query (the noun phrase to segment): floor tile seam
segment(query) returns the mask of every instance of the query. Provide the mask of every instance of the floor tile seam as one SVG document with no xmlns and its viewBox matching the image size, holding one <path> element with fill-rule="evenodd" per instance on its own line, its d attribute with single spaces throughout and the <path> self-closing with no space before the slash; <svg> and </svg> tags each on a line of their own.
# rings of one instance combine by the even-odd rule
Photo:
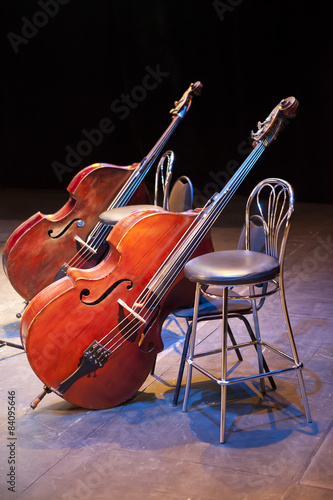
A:
<svg viewBox="0 0 333 500">
<path fill-rule="evenodd" d="M 71 449 L 62 456 L 59 460 L 54 463 L 28 486 L 24 491 L 31 486 L 54 467 L 56 466 L 70 455 L 75 455 L 81 451 L 85 447 L 91 446 L 87 441 L 94 433 L 98 431 L 111 420 L 121 411 L 125 409 L 124 405 L 121 407 L 119 407 L 119 411 L 115 413 L 112 413 L 112 415 L 99 425 L 95 427 L 89 432 L 80 440 L 83 446 L 79 451 L 76 449 Z M 83 418 L 91 413 L 91 411 L 88 411 Z M 137 451 L 142 452 L 142 450 L 134 450 Z M 130 450 L 123 450 L 126 451 L 132 451 Z M 110 445 L 113 443 L 107 443 Z"/>
<path fill-rule="evenodd" d="M 325 317 L 321 316 L 314 316 L 309 313 L 310 314 L 303 312 L 296 312 L 292 311 L 292 300 L 287 301 L 287 305 L 291 323 L 293 322 L 293 318 L 300 318 L 318 320 L 322 321 L 323 320 L 329 319 L 325 314 Z M 268 312 L 268 308 L 264 309 L 260 312 L 259 313 L 259 320 L 261 319 L 265 319 L 265 314 L 267 319 L 268 318 L 280 318 L 282 313 L 282 309 L 281 308 L 281 312 L 276 312 L 272 311 Z M 330 302 L 332 301 L 327 301 Z"/>
<path fill-rule="evenodd" d="M 181 458 L 166 456 L 163 455 L 163 450 L 161 455 L 157 450 L 157 459 L 161 461 L 165 461 L 169 462 L 173 464 L 176 463 L 180 464 L 200 466 L 209 467 L 219 470 L 222 468 L 218 465 L 211 464 L 198 460 L 192 460 Z M 120 447 L 113 448 L 113 442 L 107 443 L 109 447 L 115 452 L 123 454 L 128 454 L 132 456 L 138 454 L 147 453 L 149 456 L 153 450 L 149 449 L 138 449 L 118 448 Z M 53 464 L 30 485 L 29 487 L 37 481 L 54 467 L 58 465 L 62 461 L 68 457 L 69 455 L 77 453 L 77 450 L 69 450 L 66 454 Z M 224 466 L 224 470 L 229 470 L 233 472 L 237 472 L 237 469 L 229 468 Z M 247 471 L 243 471 L 249 475 L 251 474 Z M 96 443 L 105 445 L 106 443 Z M 114 443 L 116 445 L 118 444 Z"/>
<path fill-rule="evenodd" d="M 253 472 L 243 468 L 239 468 L 229 467 L 224 464 L 223 467 L 223 471 L 228 471 L 232 473 L 242 474 L 246 475 L 250 477 L 253 477 Z M 276 476 L 266 473 L 257 470 L 256 473 L 257 477 L 259 475 L 265 478 L 271 478 L 276 481 Z M 203 460 L 200 464 L 206 467 L 208 467 L 213 468 L 217 470 L 221 470 L 221 466 L 219 465 L 211 464 L 207 463 Z M 222 446 L 226 446 L 224 445 L 219 445 Z"/>
<path fill-rule="evenodd" d="M 302 347 L 302 348 L 314 350 L 316 351 L 321 348 L 324 343 L 325 345 L 325 343 L 329 337 L 329 333 L 323 340 L 318 341 L 318 339 L 315 339 L 319 342 L 315 345 L 308 343 L 307 339 L 304 338 L 304 334 L 300 332 L 295 334 L 295 331 L 294 333 L 295 340 L 296 342 L 296 346 L 298 349 Z M 286 340 L 285 342 L 282 342 L 283 345 L 286 344 L 288 345 Z M 312 338 L 310 341 L 311 342 Z"/>
<path fill-rule="evenodd" d="M 318 490 L 318 491 L 330 493 L 332 496 L 333 498 L 333 488 L 321 486 L 317 484 L 308 483 L 304 482 L 299 482 L 300 485 L 305 487 Z M 313 498 L 315 498 L 314 496 Z"/>
<path fill-rule="evenodd" d="M 87 433 L 84 437 L 81 437 L 81 442 L 84 443 L 89 439 L 91 435 L 98 431 L 105 425 L 118 415 L 120 411 L 121 411 L 125 408 L 125 404 L 116 408 L 117 411 L 113 411 L 110 416 L 106 418 L 106 419 L 97 426 L 96 426 L 89 431 Z M 82 417 L 80 419 L 81 421 L 86 419 L 89 418 L 90 414 L 93 413 L 98 410 L 89 410 L 87 409 L 86 411 L 82 413 Z M 29 412 L 32 410 L 29 408 L 19 417 L 25 416 L 27 412 Z M 60 435 L 65 433 L 69 430 L 67 428 Z M 70 450 L 69 453 L 70 453 L 74 450 Z M 115 410 L 115 407 L 111 409 Z"/>
<path fill-rule="evenodd" d="M 219 464 L 210 463 L 205 460 L 200 460 L 180 459 L 175 457 L 165 456 L 157 452 L 157 459 L 161 461 L 161 462 L 165 461 L 173 464 L 175 463 L 183 465 L 196 466 L 208 468 L 213 469 L 220 471 L 222 466 Z M 133 449 L 115 448 L 114 451 L 118 453 L 125 454 L 133 455 L 145 453 L 150 454 L 152 450 L 148 449 Z M 223 470 L 232 473 L 241 473 L 252 477 L 253 474 L 248 470 L 241 468 L 241 469 L 224 465 L 223 466 Z M 66 458 L 76 450 L 70 450 L 70 451 L 40 476 L 41 477 L 47 472 L 54 467 L 60 462 Z M 265 478 L 271 477 L 272 479 L 276 479 L 276 477 L 266 473 L 256 472 Z M 112 443 L 109 443 L 109 444 L 112 449 Z"/>
<path fill-rule="evenodd" d="M 317 491 L 322 493 L 324 492 L 331 493 L 333 490 L 328 488 L 321 487 L 316 485 L 310 485 L 304 484 L 300 482 L 296 482 L 297 485 L 302 486 L 306 486 L 307 488 L 311 488 L 314 492 Z M 287 500 L 291 497 L 289 495 L 291 490 L 295 487 L 295 483 L 293 483 L 289 485 L 281 498 L 281 500 Z M 314 496 L 312 496 L 313 499 L 317 498 Z"/>
<path fill-rule="evenodd" d="M 313 460 L 317 454 L 323 444 L 331 431 L 332 431 L 333 427 L 333 421 L 332 421 L 325 431 L 322 431 L 320 439 L 316 444 L 316 445 L 312 451 L 312 456 L 307 459 L 305 466 L 304 464 L 303 472 L 299 479 L 299 483 L 302 484 L 307 485 L 306 482 L 302 483 L 302 480 Z M 332 491 L 331 489 L 328 491 Z"/>
<path fill-rule="evenodd" d="M 196 337 L 197 343 L 196 341 L 195 348 L 196 348 L 206 341 L 214 334 L 216 334 L 217 330 L 219 330 L 221 331 L 220 325 L 221 324 L 217 325 L 213 329 L 206 333 L 201 332 L 199 330 L 196 336 Z M 220 341 L 222 337 L 220 333 L 219 337 L 221 338 L 219 339 Z"/>
<path fill-rule="evenodd" d="M 323 347 L 327 340 L 328 339 L 324 339 L 321 344 L 314 346 L 308 345 L 305 343 L 299 341 L 297 344 L 297 348 L 299 349 L 301 347 L 308 349 L 309 354 L 312 350 L 313 351 L 310 357 L 307 361 L 308 362 L 313 359 L 313 357 L 317 354 L 325 358 L 325 359 L 328 363 L 333 361 L 333 356 L 327 355 L 325 357 L 321 351 L 326 351 L 325 347 Z"/>
<path fill-rule="evenodd" d="M 314 379 L 313 378 L 310 371 L 310 375 L 305 377 L 304 375 L 304 381 L 307 388 L 307 392 L 308 398 L 311 398 L 313 394 L 321 393 L 319 392 L 324 388 L 330 390 L 333 385 L 333 382 L 320 379 L 321 387 L 322 388 L 318 389 L 318 380 Z M 312 387 L 314 391 L 312 394 L 308 388 Z M 284 376 L 287 380 L 287 371 Z M 284 375 L 280 375 L 281 379 L 283 376 Z M 304 371 L 305 368 L 306 371 L 306 367 L 302 370 Z"/>
<path fill-rule="evenodd" d="M 16 350 L 18 351 L 12 354 L 6 355 L 4 357 L 0 357 L 0 362 L 5 361 L 12 358 L 17 356 L 21 356 L 25 354 L 25 351 L 21 350 Z M 7 347 L 11 347 L 9 346 L 3 346 L 3 348 Z M 0 353 L 1 355 L 1 350 Z M 11 349 L 13 349 L 12 347 Z"/>
<path fill-rule="evenodd" d="M 114 408 L 109 408 L 115 410 L 117 410 L 111 413 L 111 415 L 102 422 L 97 426 L 96 426 L 87 433 L 83 439 L 82 437 L 82 443 L 83 443 L 92 436 L 95 432 L 100 431 L 101 428 L 108 423 L 120 413 L 125 407 L 125 405 L 121 405 L 121 406 Z M 97 410 L 93 410 L 86 412 L 86 414 L 85 415 L 89 416 L 91 412 L 95 412 Z M 86 417 L 84 416 L 83 416 L 84 419 Z"/>
<path fill-rule="evenodd" d="M 175 349 L 183 345 L 185 340 L 185 336 L 182 336 L 184 337 L 178 339 L 177 341 L 170 345 L 167 349 L 163 349 L 157 356 L 157 362 L 159 361 L 167 355 L 171 353 L 176 352 Z"/>
<path fill-rule="evenodd" d="M 145 393 L 148 389 L 152 388 L 155 384 L 159 384 L 160 383 L 164 385 L 162 386 L 168 387 L 164 390 L 159 392 L 159 394 L 164 394 L 164 392 L 168 390 L 167 388 L 171 389 L 171 390 L 175 388 L 175 386 L 171 385 L 167 378 L 165 381 L 162 377 L 170 370 L 171 366 L 170 366 L 165 369 L 157 374 L 155 371 L 153 375 L 152 375 L 146 379 L 144 387 L 141 393 Z M 175 364 L 174 362 L 173 365 Z"/>
<path fill-rule="evenodd" d="M 18 495 L 20 496 L 26 492 L 31 487 L 37 482 L 44 476 L 54 467 L 56 466 L 65 459 L 72 453 L 72 450 L 70 450 L 66 453 L 60 458 L 41 474 L 33 481 L 27 486 L 23 489 L 23 491 Z"/>
<path fill-rule="evenodd" d="M 149 378 L 145 381 L 145 385 L 142 392 L 144 392 L 155 384 L 161 381 L 162 377 L 170 370 L 176 366 L 174 365 L 179 365 L 179 361 L 182 354 L 177 355 L 172 363 L 160 372 L 156 373 L 157 369 L 152 377 L 151 375 L 151 379 L 149 382 Z M 175 347 L 184 343 L 184 339 L 182 339 L 168 347 L 166 354 L 158 359 L 159 362 L 165 355 L 170 354 L 174 352 L 174 347 Z M 206 336 L 197 343 L 196 346 L 200 344 L 205 340 L 213 333 L 218 329 L 218 325 L 214 330 L 209 332 Z M 208 322 L 204 322 L 200 325 L 201 329 Z M 176 387 L 169 384 L 171 389 Z M 153 376 L 156 375 L 156 377 Z"/>
<path fill-rule="evenodd" d="M 105 410 L 113 410 L 109 416 L 105 418 L 106 419 L 102 422 L 97 426 L 96 426 L 92 429 L 83 437 L 81 437 L 81 442 L 83 443 L 92 435 L 96 432 L 98 431 L 105 425 L 118 415 L 120 411 L 121 411 L 127 406 L 123 404 L 117 407 L 109 408 Z M 82 416 L 80 419 L 81 421 L 85 419 L 89 418 L 90 414 L 94 414 L 94 413 L 99 410 L 85 409 L 85 410 L 86 411 L 82 412 Z M 68 429 L 65 429 L 64 432 L 67 432 Z M 70 450 L 70 452 L 68 453 L 70 453 L 74 450 Z M 29 408 L 28 411 L 30 411 Z"/>
<path fill-rule="evenodd" d="M 161 373 L 155 375 L 160 378 L 164 375 L 177 364 L 178 366 L 180 360 L 181 354 L 176 353 L 178 354 L 177 355 L 176 359 L 172 362 L 170 366 L 166 367 Z M 165 354 L 158 359 L 159 362 L 165 355 L 171 354 L 175 352 L 174 348 L 180 346 L 184 344 L 184 339 L 180 340 L 168 347 Z M 216 328 L 208 333 L 207 333 L 205 337 L 200 339 L 196 344 L 196 347 L 200 345 L 203 342 L 218 329 L 218 325 Z M 146 386 L 144 390 L 149 387 L 154 383 L 154 382 L 159 381 L 155 378 Z"/>
</svg>

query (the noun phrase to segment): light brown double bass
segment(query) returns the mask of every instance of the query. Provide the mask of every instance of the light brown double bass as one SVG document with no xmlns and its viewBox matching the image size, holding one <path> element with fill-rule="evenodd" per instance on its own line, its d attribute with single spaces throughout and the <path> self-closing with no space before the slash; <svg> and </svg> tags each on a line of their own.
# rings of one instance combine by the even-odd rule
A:
<svg viewBox="0 0 333 500">
<path fill-rule="evenodd" d="M 172 121 L 161 137 L 148 154 L 139 164 L 135 163 L 129 166 L 118 166 L 102 163 L 95 164 L 81 170 L 73 179 L 67 189 L 70 196 L 68 202 L 55 214 L 45 215 L 38 212 L 17 228 L 7 241 L 3 253 L 3 267 L 13 288 L 28 302 L 54 280 L 66 275 L 68 267 L 91 268 L 101 261 L 108 250 L 106 239 L 110 231 L 110 227 L 98 221 L 99 214 L 108 209 L 124 206 L 130 203 L 148 203 L 147 193 L 142 183 L 145 176 L 177 126 L 189 110 L 193 96 L 200 95 L 203 85 L 198 81 L 189 87 L 171 111 Z"/>
<path fill-rule="evenodd" d="M 21 324 L 21 336 L 31 367 L 46 386 L 68 401 L 82 407 L 96 409 L 113 407 L 124 402 L 136 393 L 150 372 L 158 352 L 162 351 L 161 326 L 165 318 L 172 309 L 183 304 L 184 286 L 192 286 L 183 277 L 182 271 L 185 264 L 195 252 L 209 230 L 242 181 L 277 134 L 285 117 L 294 117 L 298 103 L 295 98 L 291 97 L 281 101 L 264 122 L 260 123 L 258 132 L 252 135 L 254 142 L 254 149 L 220 193 L 215 195 L 201 211 L 178 213 L 151 210 L 135 212 L 119 221 L 108 238 L 111 251 L 101 264 L 90 270 L 69 269 L 66 277 L 50 285 L 33 299 L 24 313 Z"/>
</svg>

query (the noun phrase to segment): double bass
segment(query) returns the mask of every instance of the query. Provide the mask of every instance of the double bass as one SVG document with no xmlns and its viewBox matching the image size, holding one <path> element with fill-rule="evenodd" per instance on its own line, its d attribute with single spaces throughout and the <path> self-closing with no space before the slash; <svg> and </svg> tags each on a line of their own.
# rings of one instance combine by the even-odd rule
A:
<svg viewBox="0 0 333 500">
<path fill-rule="evenodd" d="M 183 266 L 194 255 L 205 236 L 242 181 L 277 134 L 285 118 L 294 117 L 298 103 L 293 96 L 281 101 L 263 123 L 259 123 L 259 131 L 252 133 L 254 149 L 219 194 L 214 195 L 200 211 L 178 213 L 151 210 L 134 212 L 120 220 L 107 239 L 112 250 L 104 260 L 93 269 L 80 270 L 72 268 L 68 270 L 67 276 L 47 287 L 31 301 L 24 313 L 21 324 L 21 337 L 32 369 L 48 388 L 69 402 L 85 408 L 96 409 L 108 408 L 121 404 L 133 396 L 148 376 L 158 353 L 162 350 L 161 325 L 172 309 L 183 305 L 184 287 L 192 284 L 183 277 Z"/>
<path fill-rule="evenodd" d="M 83 169 L 76 175 L 68 186 L 69 200 L 58 212 L 47 216 L 39 212 L 20 225 L 7 240 L 3 253 L 3 268 L 13 288 L 28 302 L 49 284 L 65 275 L 69 267 L 83 268 L 92 267 L 102 260 L 108 249 L 106 239 L 110 231 L 110 227 L 98 221 L 98 215 L 106 210 L 126 205 L 130 202 L 135 203 L 148 203 L 148 195 L 142 182 L 145 176 L 177 126 L 187 113 L 191 105 L 193 96 L 200 95 L 202 88 L 201 81 L 191 84 L 170 112 L 172 116 L 171 123 L 155 145 L 142 161 L 128 166 L 119 166 L 103 163 L 94 164 Z"/>
</svg>

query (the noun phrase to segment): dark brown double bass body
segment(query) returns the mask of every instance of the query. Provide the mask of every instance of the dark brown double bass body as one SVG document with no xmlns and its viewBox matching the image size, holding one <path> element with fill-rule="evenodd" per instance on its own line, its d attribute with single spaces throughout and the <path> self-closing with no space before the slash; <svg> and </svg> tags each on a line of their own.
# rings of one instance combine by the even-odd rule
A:
<svg viewBox="0 0 333 500">
<path fill-rule="evenodd" d="M 39 292 L 53 281 L 58 271 L 64 263 L 69 262 L 78 249 L 78 244 L 74 236 L 80 237 L 84 242 L 95 225 L 99 215 L 108 208 L 112 201 L 137 167 L 138 163 L 128 166 L 119 166 L 102 163 L 98 163 L 85 168 L 74 177 L 67 189 L 69 196 L 67 203 L 57 212 L 50 215 L 39 212 L 31 217 L 17 228 L 7 241 L 3 253 L 3 262 L 5 271 L 15 290 L 24 298 L 29 301 Z M 141 184 L 129 203 L 148 203 L 149 197 L 145 185 Z M 94 266 L 94 262 L 90 262 L 90 267 Z"/>
<path fill-rule="evenodd" d="M 96 409 L 113 407 L 126 401 L 139 389 L 149 374 L 157 355 L 163 348 L 160 331 L 164 320 L 175 307 L 186 306 L 193 296 L 193 285 L 179 273 L 169 292 L 165 294 L 149 312 L 150 321 L 145 324 L 134 317 L 130 311 L 138 297 L 146 288 L 149 281 L 161 267 L 165 259 L 196 217 L 196 212 L 178 213 L 153 210 L 142 212 L 135 212 L 118 223 L 108 237 L 110 252 L 103 262 L 92 269 L 69 269 L 67 276 L 49 286 L 36 296 L 26 309 L 21 322 L 21 336 L 31 367 L 44 384 L 57 392 L 68 401 L 82 407 Z M 82 361 L 83 354 L 94 341 L 106 343 L 111 352 L 104 364 L 86 374 L 72 377 Z M 213 250 L 209 235 L 202 242 L 195 253 L 205 253 Z M 129 329 L 134 320 L 139 327 L 132 335 Z M 141 317 L 145 316 L 144 307 L 140 312 Z M 65 391 L 61 394 L 60 387 L 66 387 Z M 69 377 L 71 382 L 62 384 Z"/>
</svg>

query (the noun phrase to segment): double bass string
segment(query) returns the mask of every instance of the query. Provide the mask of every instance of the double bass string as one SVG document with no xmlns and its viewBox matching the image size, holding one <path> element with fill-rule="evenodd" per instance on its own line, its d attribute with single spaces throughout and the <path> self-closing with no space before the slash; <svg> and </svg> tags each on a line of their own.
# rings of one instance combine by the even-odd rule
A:
<svg viewBox="0 0 333 500">
<path fill-rule="evenodd" d="M 236 173 L 229 183 L 230 188 L 226 192 L 225 197 L 223 194 L 226 188 L 221 193 L 215 201 L 208 203 L 208 207 L 212 204 L 211 212 L 208 217 L 206 213 L 209 209 L 205 206 L 202 213 L 198 215 L 169 254 L 151 282 L 155 282 L 162 270 L 164 271 L 169 260 L 176 254 L 176 258 L 169 271 L 167 279 L 159 290 L 158 294 L 154 294 L 154 288 L 148 288 L 148 293 L 142 292 L 147 294 L 143 301 L 142 293 L 138 298 L 136 302 L 145 307 L 147 311 L 141 317 L 146 320 L 154 313 L 154 309 L 164 294 L 172 283 L 174 278 L 184 265 L 189 255 L 193 253 L 195 247 L 199 244 L 198 239 L 194 242 L 190 241 L 188 246 L 188 240 L 192 238 L 200 229 L 202 237 L 216 219 L 253 166 L 266 147 L 260 143 L 253 152 Z M 124 330 L 121 329 L 122 322 L 128 319 L 126 318 L 119 323 L 107 334 L 101 340 L 102 343 L 116 328 L 120 328 L 118 334 L 105 343 L 105 347 L 110 348 L 113 352 L 117 349 L 129 338 L 136 333 L 140 327 L 134 318 L 126 324 L 127 333 L 123 336 Z M 181 245 L 187 243 L 186 252 L 181 252 Z M 135 307 L 139 314 L 141 308 Z M 132 329 L 128 330 L 130 324 Z M 198 229 L 196 228 L 201 225 Z"/>
<path fill-rule="evenodd" d="M 203 213 L 194 223 L 199 226 L 201 224 L 199 230 L 195 228 L 196 234 L 192 235 L 192 241 L 187 236 L 186 232 L 166 259 L 162 267 L 163 273 L 165 276 L 165 267 L 167 261 L 171 261 L 169 265 L 170 266 L 169 273 L 170 279 L 173 280 L 176 273 L 180 271 L 188 258 L 193 252 L 195 248 L 200 242 L 202 238 L 221 212 L 235 192 L 254 164 L 262 153 L 265 147 L 264 146 L 256 148 L 251 157 L 247 159 L 234 176 L 215 201 L 213 201 L 207 211 L 211 213 Z M 159 279 L 158 272 L 151 281 L 148 287 L 154 288 Z M 165 287 L 169 287 L 169 283 L 165 282 L 161 293 L 165 293 Z M 193 236 L 197 236 L 200 229 L 201 234 L 193 243 Z M 192 226 L 190 226 L 188 231 L 192 231 Z"/>
<path fill-rule="evenodd" d="M 245 161 L 246 165 L 243 165 L 235 175 L 232 181 L 233 185 L 226 196 L 220 196 L 214 204 L 212 212 L 213 217 L 216 217 L 224 207 L 263 151 L 264 147 L 256 149 L 251 157 L 250 161 Z M 187 255 L 184 256 L 180 254 L 181 259 L 177 261 L 178 265 L 178 269 L 172 274 L 164 284 L 163 288 L 159 290 L 159 294 L 153 294 L 154 289 L 150 289 L 144 301 L 137 299 L 137 302 L 141 302 L 146 307 L 152 309 L 156 306 L 165 292 L 172 282 L 176 273 L 179 271 L 186 261 Z M 199 225 L 202 218 L 201 219 L 199 214 L 199 220 L 196 218 L 166 259 L 164 263 L 160 268 L 164 270 L 165 265 L 172 255 L 176 252 L 182 241 L 188 239 L 187 235 L 190 231 L 194 232 L 192 227 Z M 126 336 L 120 336 L 125 341 L 138 330 L 137 322 L 133 320 L 132 331 L 128 331 Z M 211 220 L 204 219 L 202 226 L 211 224 Z M 122 325 L 120 323 L 101 340 L 103 340 L 118 327 Z M 146 314 L 142 315 L 143 319 L 148 319 L 150 314 L 149 310 Z M 116 339 L 116 343 L 111 347 L 113 348 L 122 339 Z M 190 248 L 190 254 L 194 251 L 193 244 Z M 115 337 L 106 344 L 106 345 L 115 340 Z M 120 335 L 123 333 L 121 329 L 119 331 Z M 220 205 L 221 199 L 222 201 L 222 208 Z M 153 300 L 149 300 L 151 296 Z M 130 322 L 126 326 L 127 329 Z M 158 271 L 155 276 L 159 274 Z"/>
<path fill-rule="evenodd" d="M 171 122 L 159 141 L 154 146 L 145 159 L 141 163 L 139 167 L 135 170 L 111 204 L 107 210 L 121 206 L 125 206 L 133 195 L 143 180 L 152 163 L 158 154 L 159 154 L 181 120 L 181 116 L 177 115 Z M 88 237 L 87 241 L 92 248 L 97 251 L 103 243 L 111 230 L 110 226 L 102 223 L 98 222 Z M 94 252 L 86 247 L 82 247 L 66 265 L 66 268 L 73 267 L 80 267 L 93 256 Z"/>
</svg>

